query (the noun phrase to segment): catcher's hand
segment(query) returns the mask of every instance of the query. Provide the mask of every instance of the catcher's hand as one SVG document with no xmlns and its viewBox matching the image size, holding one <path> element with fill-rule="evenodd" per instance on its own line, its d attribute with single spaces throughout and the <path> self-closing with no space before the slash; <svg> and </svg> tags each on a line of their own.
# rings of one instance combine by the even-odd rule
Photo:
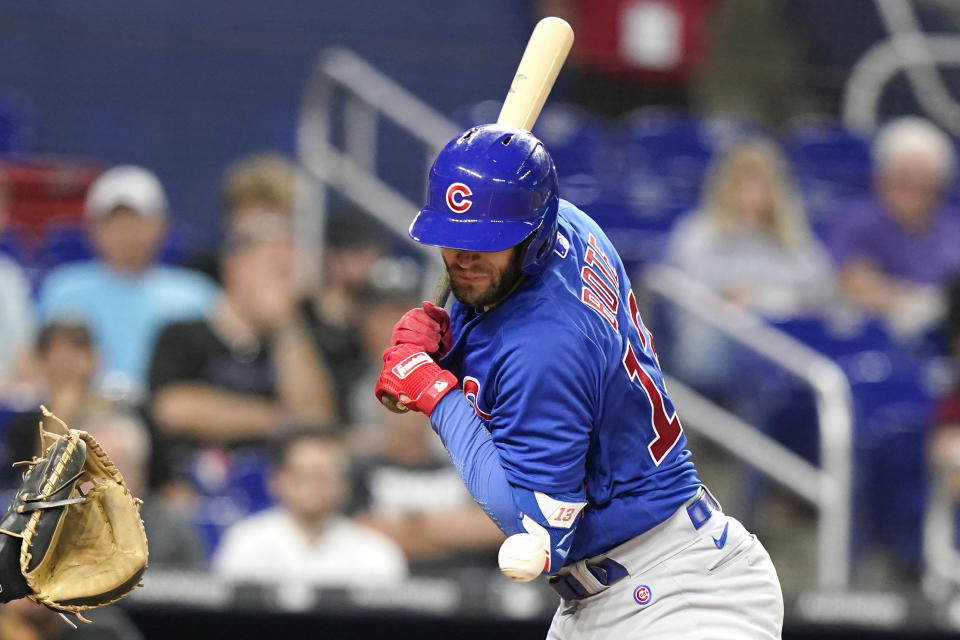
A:
<svg viewBox="0 0 960 640">
<path fill-rule="evenodd" d="M 64 427 L 63 436 L 41 430 L 42 457 L 29 462 L 22 484 L 0 524 L 0 603 L 27 596 L 53 609 L 75 613 L 115 602 L 136 587 L 147 565 L 147 541 L 139 511 L 141 502 L 129 492 L 120 473 L 94 438 L 86 432 L 69 428 L 43 407 L 44 416 L 53 418 Z"/>
</svg>

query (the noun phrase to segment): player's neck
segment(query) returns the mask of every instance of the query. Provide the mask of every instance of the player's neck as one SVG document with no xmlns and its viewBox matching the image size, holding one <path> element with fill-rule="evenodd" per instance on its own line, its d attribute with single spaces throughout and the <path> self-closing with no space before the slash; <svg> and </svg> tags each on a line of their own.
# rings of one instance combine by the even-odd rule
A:
<svg viewBox="0 0 960 640">
<path fill-rule="evenodd" d="M 486 312 L 499 305 L 511 296 L 527 278 L 526 274 L 521 274 L 516 280 L 511 288 L 499 299 L 495 302 L 478 309 L 478 312 Z"/>
</svg>

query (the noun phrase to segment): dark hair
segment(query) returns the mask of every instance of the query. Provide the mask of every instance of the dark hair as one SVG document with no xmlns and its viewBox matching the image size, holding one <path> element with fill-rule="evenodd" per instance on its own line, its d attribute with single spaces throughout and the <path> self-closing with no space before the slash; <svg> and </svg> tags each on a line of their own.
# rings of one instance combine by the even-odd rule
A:
<svg viewBox="0 0 960 640">
<path fill-rule="evenodd" d="M 335 212 L 329 217 L 326 227 L 326 244 L 330 249 L 345 251 L 366 247 L 383 248 L 387 243 L 387 238 L 382 225 L 367 212 L 361 209 L 349 207 Z"/>
<path fill-rule="evenodd" d="M 72 319 L 61 319 L 52 321 L 43 327 L 38 334 L 35 341 L 36 351 L 41 354 L 46 353 L 55 337 L 63 336 L 75 345 L 93 350 L 93 342 L 89 328 L 83 321 Z"/>
<path fill-rule="evenodd" d="M 320 430 L 302 427 L 298 427 L 279 432 L 273 439 L 271 443 L 271 464 L 276 469 L 281 469 L 285 465 L 290 453 L 299 443 L 307 441 L 316 441 L 339 447 L 344 450 L 344 456 L 348 457 L 344 440 L 338 433 L 325 430 Z"/>
</svg>

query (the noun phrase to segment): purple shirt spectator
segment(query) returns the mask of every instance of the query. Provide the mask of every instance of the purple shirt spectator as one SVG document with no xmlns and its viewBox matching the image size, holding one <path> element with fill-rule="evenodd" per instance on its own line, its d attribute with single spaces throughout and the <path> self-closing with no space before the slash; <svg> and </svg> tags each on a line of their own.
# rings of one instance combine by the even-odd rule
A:
<svg viewBox="0 0 960 640">
<path fill-rule="evenodd" d="M 919 233 L 911 233 L 904 230 L 875 198 L 857 202 L 842 211 L 827 236 L 827 248 L 837 267 L 841 268 L 858 259 L 868 260 L 881 272 L 903 280 L 926 284 L 940 284 L 960 270 L 960 211 L 945 207 L 938 210 L 926 230 Z"/>
</svg>

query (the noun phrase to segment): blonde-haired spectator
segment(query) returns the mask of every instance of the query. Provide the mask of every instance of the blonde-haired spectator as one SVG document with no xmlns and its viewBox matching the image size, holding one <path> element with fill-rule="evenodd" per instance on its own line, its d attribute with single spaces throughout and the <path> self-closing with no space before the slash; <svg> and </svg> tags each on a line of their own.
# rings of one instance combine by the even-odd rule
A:
<svg viewBox="0 0 960 640">
<path fill-rule="evenodd" d="M 701 206 L 680 222 L 672 235 L 667 251 L 668 260 L 729 299 L 768 316 L 788 317 L 817 309 L 833 291 L 833 278 L 827 254 L 812 234 L 801 201 L 797 196 L 783 155 L 772 142 L 755 139 L 735 146 L 715 163 L 706 182 Z"/>
<path fill-rule="evenodd" d="M 795 192 L 783 155 L 773 143 L 759 139 L 736 145 L 714 163 L 704 186 L 701 206 L 679 222 L 669 241 L 665 259 L 725 298 L 767 317 L 782 319 L 813 313 L 833 294 L 834 282 L 827 254 L 810 231 L 801 203 Z M 729 378 L 729 344 L 722 335 L 700 321 L 685 316 L 677 319 L 677 340 L 672 349 L 678 375 L 704 388 L 723 387 Z"/>
<path fill-rule="evenodd" d="M 877 133 L 873 148 L 874 196 L 839 210 L 827 237 L 829 249 L 838 270 L 843 291 L 848 298 L 864 311 L 882 317 L 895 334 L 907 338 L 921 334 L 939 321 L 945 311 L 941 287 L 960 267 L 960 214 L 945 203 L 944 196 L 954 178 L 956 160 L 951 140 L 930 122 L 916 117 L 906 117 L 888 123 Z"/>
<path fill-rule="evenodd" d="M 296 164 L 289 158 L 277 152 L 266 151 L 239 158 L 228 166 L 221 177 L 219 199 L 221 211 L 221 226 L 226 236 L 241 233 L 254 233 L 265 224 L 290 226 L 296 202 L 298 171 Z M 219 250 L 209 249 L 187 256 L 182 265 L 203 272 L 219 283 L 222 278 Z"/>
<path fill-rule="evenodd" d="M 242 227 L 246 218 L 260 214 L 279 214 L 288 215 L 294 210 L 297 173 L 296 165 L 286 157 L 276 152 L 263 152 L 242 158 L 229 166 L 225 172 L 221 182 L 221 205 L 225 214 L 231 218 L 230 226 L 234 228 Z"/>
</svg>

